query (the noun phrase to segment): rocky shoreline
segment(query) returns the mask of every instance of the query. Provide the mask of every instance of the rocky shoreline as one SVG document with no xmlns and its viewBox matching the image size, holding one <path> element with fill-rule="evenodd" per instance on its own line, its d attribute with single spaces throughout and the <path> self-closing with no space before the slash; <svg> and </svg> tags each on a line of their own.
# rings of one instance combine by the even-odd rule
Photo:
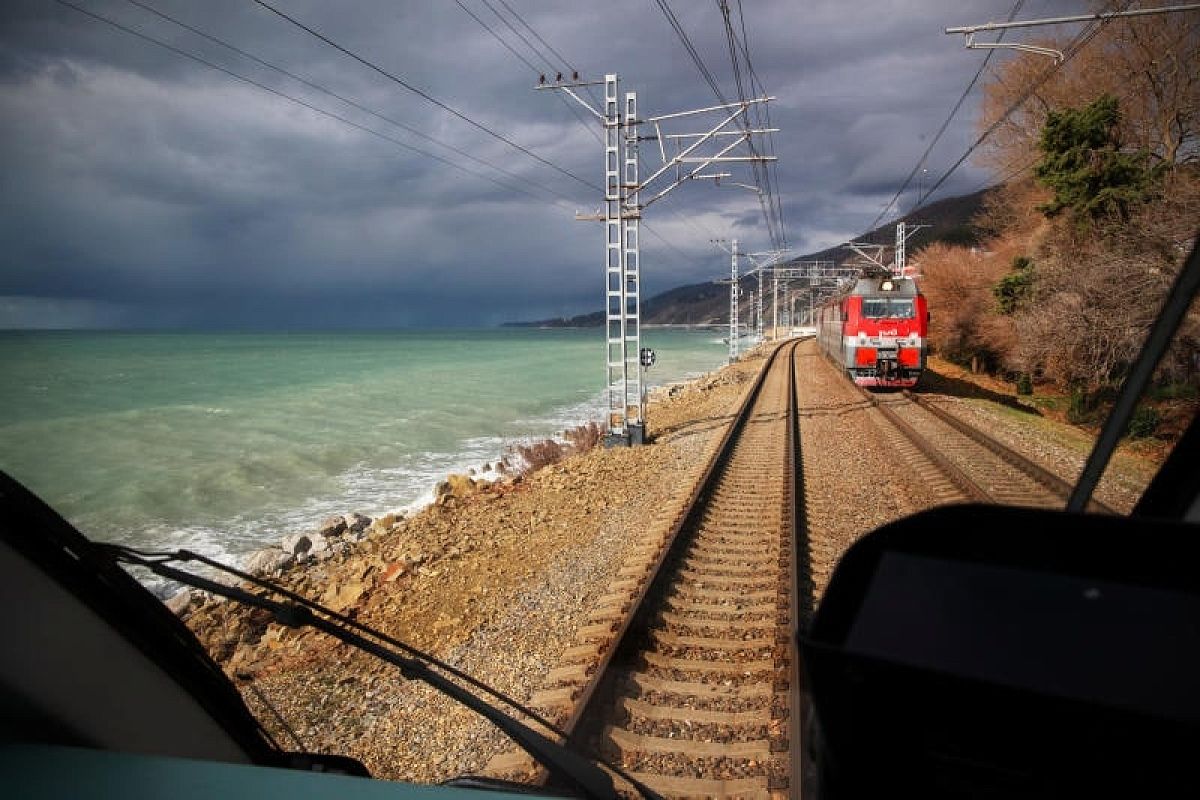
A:
<svg viewBox="0 0 1200 800">
<path fill-rule="evenodd" d="M 284 537 L 278 546 L 253 554 L 244 568 L 460 667 L 521 702 L 538 686 L 640 538 L 668 514 L 680 486 L 689 485 L 764 359 L 754 353 L 735 364 L 686 383 L 661 388 L 652 394 L 647 418 L 653 439 L 649 446 L 629 449 L 589 449 L 529 473 L 499 473 L 496 481 L 465 475 L 451 476 L 437 486 L 436 502 L 414 513 L 369 518 L 355 514 L 329 518 L 311 532 Z M 404 681 L 394 668 L 309 630 L 294 630 L 270 622 L 268 615 L 190 591 L 168 601 L 242 691 L 249 705 L 284 747 L 357 756 L 380 778 L 433 781 L 482 769 L 491 756 L 507 748 L 507 739 L 471 713 L 422 686 Z"/>
<path fill-rule="evenodd" d="M 496 467 L 479 476 L 453 475 L 437 485 L 435 502 L 417 512 L 370 518 L 357 514 L 331 517 L 310 532 L 284 537 L 278 546 L 255 553 L 245 568 L 457 667 L 522 703 L 540 686 L 639 544 L 657 535 L 682 502 L 680 488 L 690 487 L 764 361 L 764 352 L 758 351 L 694 381 L 662 387 L 653 393 L 647 419 L 652 436 L 649 446 L 608 450 L 555 444 L 549 465 L 532 469 L 546 453 L 530 449 L 528 471 Z M 310 630 L 272 624 L 268 615 L 190 591 L 168 601 L 243 693 L 246 702 L 277 740 L 290 749 L 353 755 L 380 778 L 430 783 L 483 770 L 492 756 L 511 749 L 507 738 L 467 710 L 423 685 L 404 680 L 395 668 Z M 834 416 L 802 416 L 806 503 L 812 528 L 814 602 L 839 554 L 860 535 L 880 524 L 930 505 L 934 500 L 874 442 L 872 431 Z M 994 434 L 1036 454 L 1026 438 L 1047 439 L 1045 427 L 1073 441 L 1079 433 L 1047 420 L 1012 417 L 992 402 L 945 397 L 969 413 L 987 416 Z M 889 482 L 883 503 L 877 483 L 858 501 L 848 498 L 843 474 L 851 453 L 859 471 Z M 809 345 L 800 381 L 814 403 L 831 392 L 816 379 L 833 376 Z M 1120 469 L 1130 488 L 1148 471 Z M 1118 506 L 1127 508 L 1135 494 L 1126 487 Z M 1069 457 L 1055 450 L 1055 460 L 1082 458 L 1075 447 Z"/>
</svg>

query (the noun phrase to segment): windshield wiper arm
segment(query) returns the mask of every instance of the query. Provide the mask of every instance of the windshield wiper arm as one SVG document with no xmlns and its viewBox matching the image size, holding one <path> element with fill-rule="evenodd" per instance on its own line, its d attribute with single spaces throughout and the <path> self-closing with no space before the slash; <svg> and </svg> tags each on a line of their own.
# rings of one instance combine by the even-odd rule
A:
<svg viewBox="0 0 1200 800">
<path fill-rule="evenodd" d="M 311 627 L 396 666 L 405 678 L 422 681 L 484 717 L 498 727 L 556 778 L 579 791 L 586 798 L 618 798 L 612 778 L 595 764 L 493 706 L 433 670 L 419 659 L 401 655 L 337 623 L 314 614 L 310 608 L 296 603 L 280 602 L 173 567 L 164 561 L 148 558 L 118 545 L 98 545 L 119 561 L 146 568 L 158 575 L 270 613 L 278 623 L 291 627 Z"/>
</svg>

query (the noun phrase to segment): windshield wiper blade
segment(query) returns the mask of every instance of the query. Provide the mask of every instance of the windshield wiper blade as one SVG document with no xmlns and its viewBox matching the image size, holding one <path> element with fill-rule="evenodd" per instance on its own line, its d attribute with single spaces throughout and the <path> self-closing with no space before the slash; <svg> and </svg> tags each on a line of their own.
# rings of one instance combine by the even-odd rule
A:
<svg viewBox="0 0 1200 800">
<path fill-rule="evenodd" d="M 422 681 L 484 717 L 494 724 L 561 782 L 579 791 L 584 798 L 618 798 L 611 776 L 592 762 L 488 703 L 432 669 L 420 659 L 400 654 L 351 630 L 347 626 L 313 613 L 311 603 L 285 602 L 270 599 L 252 592 L 170 566 L 169 561 L 194 559 L 195 555 L 186 551 L 148 555 L 119 545 L 98 543 L 94 546 L 107 552 L 117 561 L 146 568 L 155 574 L 270 613 L 277 622 L 288 627 L 311 627 L 396 666 L 405 678 Z M 654 798 L 658 795 L 634 780 L 635 787 L 646 797 Z"/>
</svg>

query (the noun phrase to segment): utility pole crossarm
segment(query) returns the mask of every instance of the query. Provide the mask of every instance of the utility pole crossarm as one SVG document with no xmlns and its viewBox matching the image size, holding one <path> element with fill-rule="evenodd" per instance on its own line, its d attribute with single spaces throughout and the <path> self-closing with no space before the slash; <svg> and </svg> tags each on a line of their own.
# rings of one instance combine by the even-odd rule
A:
<svg viewBox="0 0 1200 800">
<path fill-rule="evenodd" d="M 714 157 L 701 160 L 698 166 L 685 176 L 679 178 L 644 203 L 643 208 L 647 207 L 665 196 L 686 181 L 695 179 L 704 168 L 715 161 L 721 161 L 726 154 L 744 141 L 739 139 L 732 142 L 720 150 Z M 669 168 L 672 164 L 666 164 L 658 174 Z M 644 182 L 640 189 L 651 181 L 653 177 Z M 676 161 L 682 165 L 683 161 L 677 157 Z M 701 139 L 697 144 L 704 143 Z"/>
<path fill-rule="evenodd" d="M 689 156 L 715 134 L 725 128 L 725 126 L 737 119 L 741 112 L 740 108 L 710 130 L 701 135 L 698 139 L 673 158 L 664 160 L 663 166 L 653 173 L 642 182 L 641 189 L 647 186 L 678 163 L 684 158 Z M 662 141 L 662 134 L 657 121 L 653 119 L 660 142 Z M 739 142 L 735 140 L 734 147 Z"/>
<path fill-rule="evenodd" d="M 759 156 L 752 142 L 752 136 L 776 132 L 779 128 L 738 126 L 739 117 L 748 122 L 747 108 L 775 98 L 762 97 L 644 119 L 638 116 L 636 93 L 618 94 L 618 75 L 606 74 L 603 82 L 579 82 L 577 73 L 566 83 L 561 72 L 553 83 L 542 78 L 536 88 L 562 90 L 601 121 L 603 130 L 604 172 L 603 206 L 594 213 L 575 212 L 577 220 L 598 220 L 604 222 L 605 364 L 607 375 L 607 408 L 605 445 L 639 445 L 645 442 L 646 410 L 643 369 L 653 364 L 653 353 L 643 354 L 641 346 L 639 227 L 643 209 L 687 180 L 719 180 L 733 176 L 730 172 L 704 170 L 714 164 L 776 161 L 774 156 Z M 710 112 L 718 112 L 722 121 L 703 133 L 662 133 L 662 123 Z M 730 359 L 736 358 L 738 341 L 738 255 L 736 241 L 732 255 L 730 308 L 731 316 Z M 640 175 L 639 141 L 657 141 L 663 165 L 643 180 Z M 603 85 L 603 105 L 597 109 L 574 90 L 591 85 Z M 640 196 L 653 182 L 674 169 L 671 183 L 644 203 Z M 733 149 L 744 143 L 750 144 L 751 156 L 733 154 Z M 647 123 L 654 124 L 654 135 L 639 135 L 638 131 Z M 666 141 L 680 151 L 668 157 Z M 701 147 L 710 142 L 718 143 L 701 151 Z M 762 316 L 760 291 L 759 325 Z"/>
<path fill-rule="evenodd" d="M 704 157 L 697 157 L 681 158 L 676 160 L 679 164 L 701 163 L 705 165 L 713 163 L 754 162 L 764 163 L 777 161 L 779 157 L 773 156 L 732 156 Z"/>
<path fill-rule="evenodd" d="M 743 136 L 747 133 L 752 134 L 764 134 L 769 133 L 778 132 L 782 129 L 776 128 L 753 128 L 735 131 L 721 131 L 711 135 L 714 137 Z M 663 134 L 663 138 L 668 139 L 686 139 L 704 136 L 706 134 L 698 133 L 681 133 L 677 134 Z"/>
<path fill-rule="evenodd" d="M 733 108 L 737 109 L 735 116 L 739 115 L 751 105 L 760 103 L 764 103 L 777 99 L 773 96 L 765 96 L 763 97 L 702 108 L 646 118 L 650 123 L 658 123 L 670 119 L 674 119 Z"/>
<path fill-rule="evenodd" d="M 1200 10 L 1200 3 L 1121 11 L 1103 12 L 1052 18 L 1006 22 L 1001 23 L 989 22 L 979 25 L 945 28 L 945 34 L 959 33 L 966 34 L 978 32 L 1069 23 L 1099 21 L 1113 18 L 1182 12 Z"/>
<path fill-rule="evenodd" d="M 1114 11 L 1050 18 L 999 23 L 989 22 L 979 25 L 945 28 L 945 34 L 963 34 L 965 38 L 965 47 L 969 49 L 1012 49 L 1050 56 L 1060 63 L 1064 60 L 1064 54 L 1056 49 L 1021 43 L 991 42 L 976 42 L 975 34 L 982 31 L 1001 31 L 1010 29 L 1085 22 L 1105 21 L 1116 18 L 1131 17 L 1155 14 L 1166 14 L 1200 10 L 1200 3 L 1118 11 Z"/>
<path fill-rule="evenodd" d="M 882 261 L 882 253 L 886 246 L 881 244 L 853 242 L 847 242 L 841 246 L 848 247 L 861 257 L 865 259 L 883 270 L 889 269 Z M 875 255 L 871 254 L 868 249 L 875 250 Z"/>
</svg>

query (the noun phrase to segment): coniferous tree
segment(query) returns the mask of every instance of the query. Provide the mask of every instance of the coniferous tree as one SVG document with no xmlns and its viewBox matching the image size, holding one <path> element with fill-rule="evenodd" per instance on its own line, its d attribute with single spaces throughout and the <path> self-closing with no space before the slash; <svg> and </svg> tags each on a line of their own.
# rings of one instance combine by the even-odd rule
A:
<svg viewBox="0 0 1200 800">
<path fill-rule="evenodd" d="M 1038 143 L 1043 156 L 1034 171 L 1035 176 L 1055 193 L 1053 199 L 1039 207 L 1049 217 L 1069 208 L 1078 222 L 1114 213 L 1126 220 L 1130 207 L 1151 198 L 1164 166 L 1151 167 L 1149 151 L 1123 152 L 1119 138 L 1120 111 L 1117 99 L 1107 93 L 1082 108 L 1049 112 Z"/>
</svg>

